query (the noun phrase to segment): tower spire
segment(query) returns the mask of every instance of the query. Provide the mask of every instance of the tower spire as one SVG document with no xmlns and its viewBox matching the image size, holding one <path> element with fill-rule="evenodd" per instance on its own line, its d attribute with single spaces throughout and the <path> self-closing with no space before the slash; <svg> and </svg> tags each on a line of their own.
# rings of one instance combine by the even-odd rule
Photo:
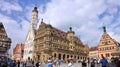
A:
<svg viewBox="0 0 120 67">
<path fill-rule="evenodd" d="M 103 28 L 104 34 L 106 31 L 106 27 L 103 22 Z"/>
<path fill-rule="evenodd" d="M 41 20 L 42 24 L 43 22 L 43 17 Z"/>
<path fill-rule="evenodd" d="M 106 27 L 104 25 L 103 28 L 104 32 L 106 32 Z"/>
<path fill-rule="evenodd" d="M 72 27 L 69 27 L 69 29 L 68 33 L 73 33 L 74 35 L 74 30 L 73 32 Z"/>
<path fill-rule="evenodd" d="M 34 10 L 33 8 L 32 12 L 37 12 L 38 14 L 37 6 L 35 4 Z"/>
</svg>

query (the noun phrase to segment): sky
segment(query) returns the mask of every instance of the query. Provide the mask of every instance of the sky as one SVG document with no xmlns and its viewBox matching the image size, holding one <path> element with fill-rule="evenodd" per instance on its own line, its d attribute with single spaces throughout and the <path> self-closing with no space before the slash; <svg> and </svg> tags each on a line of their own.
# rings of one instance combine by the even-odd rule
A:
<svg viewBox="0 0 120 67">
<path fill-rule="evenodd" d="M 36 6 L 38 7 L 39 15 L 38 20 L 39 18 L 38 27 L 42 18 L 43 18 L 43 21 L 48 24 L 51 24 L 52 26 L 62 30 L 66 32 L 69 30 L 69 27 L 72 27 L 74 32 L 75 32 L 75 36 L 78 36 L 84 44 L 88 44 L 90 47 L 98 45 L 98 44 L 103 33 L 103 31 L 102 27 L 105 26 L 106 26 L 107 30 L 107 33 L 114 39 L 119 42 L 120 42 L 120 0 L 0 0 L 0 22 L 2 22 L 6 30 L 7 34 L 12 40 L 10 52 L 12 52 L 12 50 L 18 42 L 19 43 L 24 43 L 29 29 L 31 18 L 31 14 L 34 7 Z"/>
</svg>

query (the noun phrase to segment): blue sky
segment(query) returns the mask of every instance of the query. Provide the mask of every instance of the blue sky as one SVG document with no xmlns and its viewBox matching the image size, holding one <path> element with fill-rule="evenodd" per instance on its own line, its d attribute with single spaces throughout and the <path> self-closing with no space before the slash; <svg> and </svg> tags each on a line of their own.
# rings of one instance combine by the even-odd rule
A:
<svg viewBox="0 0 120 67">
<path fill-rule="evenodd" d="M 25 41 L 26 36 L 28 32 L 31 18 L 31 13 L 35 5 L 38 7 L 39 15 L 39 21 L 38 26 L 40 23 L 41 18 L 43 18 L 45 22 L 50 24 L 55 27 L 67 32 L 68 31 L 70 26 L 72 26 L 76 36 L 77 36 L 81 39 L 84 44 L 88 43 L 90 47 L 98 45 L 100 38 L 103 33 L 102 26 L 103 26 L 103 22 L 106 27 L 107 27 L 107 31 L 110 36 L 120 42 L 120 0 L 81 0 L 0 0 L 0 22 L 2 22 L 4 24 L 6 31 L 8 35 L 12 40 L 11 49 L 18 43 L 24 43 Z"/>
</svg>

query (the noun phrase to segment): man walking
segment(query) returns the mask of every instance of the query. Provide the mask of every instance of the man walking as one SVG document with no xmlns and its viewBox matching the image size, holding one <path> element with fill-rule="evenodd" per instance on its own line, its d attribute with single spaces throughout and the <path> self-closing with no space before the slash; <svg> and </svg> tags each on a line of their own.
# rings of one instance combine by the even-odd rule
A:
<svg viewBox="0 0 120 67">
<path fill-rule="evenodd" d="M 102 67 L 107 67 L 108 62 L 102 54 L 102 58 L 100 62 L 102 65 Z"/>
</svg>

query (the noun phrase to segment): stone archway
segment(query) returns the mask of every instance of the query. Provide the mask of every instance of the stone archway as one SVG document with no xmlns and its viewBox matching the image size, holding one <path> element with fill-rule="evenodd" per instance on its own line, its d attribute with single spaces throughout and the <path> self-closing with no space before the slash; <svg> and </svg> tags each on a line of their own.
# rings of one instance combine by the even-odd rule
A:
<svg viewBox="0 0 120 67">
<path fill-rule="evenodd" d="M 61 59 L 61 54 L 58 54 L 58 59 Z"/>
<path fill-rule="evenodd" d="M 74 56 L 74 59 L 76 59 L 76 56 Z"/>
<path fill-rule="evenodd" d="M 56 58 L 56 53 L 54 53 L 54 58 Z"/>
<path fill-rule="evenodd" d="M 71 57 L 72 58 L 73 58 L 72 54 Z"/>
<path fill-rule="evenodd" d="M 41 60 L 40 59 L 40 55 L 37 55 L 38 60 L 37 61 Z"/>
<path fill-rule="evenodd" d="M 65 54 L 63 54 L 63 60 L 65 60 Z"/>
<path fill-rule="evenodd" d="M 67 60 L 69 57 L 69 55 L 67 55 Z"/>
</svg>

